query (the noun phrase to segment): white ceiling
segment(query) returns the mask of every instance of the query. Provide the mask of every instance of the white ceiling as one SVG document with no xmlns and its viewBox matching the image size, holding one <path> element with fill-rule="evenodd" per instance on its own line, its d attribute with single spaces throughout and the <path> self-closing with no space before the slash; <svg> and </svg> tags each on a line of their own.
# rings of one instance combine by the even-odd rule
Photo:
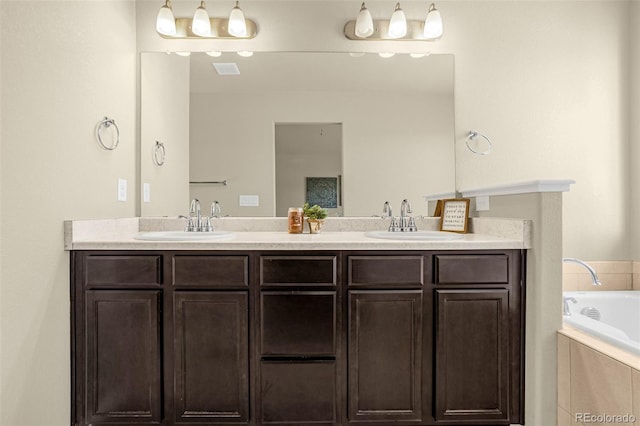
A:
<svg viewBox="0 0 640 426">
<path fill-rule="evenodd" d="M 454 55 L 438 54 L 415 59 L 405 54 L 399 54 L 391 58 L 382 58 L 376 54 L 369 54 L 359 57 L 353 57 L 346 53 L 302 52 L 259 52 L 248 58 L 244 58 L 234 53 L 224 53 L 221 57 L 215 58 L 202 53 L 194 53 L 190 56 L 191 68 L 191 93 L 294 91 L 349 91 L 435 93 L 452 94 L 454 81 L 453 70 Z M 221 76 L 216 73 L 212 63 L 236 63 L 240 71 L 240 76 Z"/>
</svg>

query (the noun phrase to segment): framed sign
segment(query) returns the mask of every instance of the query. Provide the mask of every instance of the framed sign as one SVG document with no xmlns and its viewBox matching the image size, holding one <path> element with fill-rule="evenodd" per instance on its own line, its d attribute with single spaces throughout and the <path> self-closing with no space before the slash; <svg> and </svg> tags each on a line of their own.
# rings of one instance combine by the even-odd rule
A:
<svg viewBox="0 0 640 426">
<path fill-rule="evenodd" d="M 440 230 L 461 233 L 466 233 L 468 224 L 469 206 L 470 200 L 462 198 L 460 199 L 452 199 L 442 200 L 441 215 L 441 223 Z"/>
</svg>

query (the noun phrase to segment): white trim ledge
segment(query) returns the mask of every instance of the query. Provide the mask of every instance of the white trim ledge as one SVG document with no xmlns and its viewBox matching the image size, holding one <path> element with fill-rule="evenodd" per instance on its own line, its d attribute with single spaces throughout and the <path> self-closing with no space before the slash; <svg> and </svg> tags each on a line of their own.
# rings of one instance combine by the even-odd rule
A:
<svg viewBox="0 0 640 426">
<path fill-rule="evenodd" d="M 436 201 L 442 199 L 447 199 L 456 198 L 456 192 L 446 192 L 448 193 L 444 193 L 425 195 L 424 194 L 423 199 L 428 202 L 431 201 Z"/>
<path fill-rule="evenodd" d="M 462 197 L 467 198 L 485 196 L 510 195 L 530 193 L 555 192 L 568 192 L 570 189 L 570 185 L 575 184 L 575 180 L 567 179 L 562 180 L 537 180 L 525 182 L 509 184 L 499 185 L 494 186 L 460 191 Z"/>
</svg>

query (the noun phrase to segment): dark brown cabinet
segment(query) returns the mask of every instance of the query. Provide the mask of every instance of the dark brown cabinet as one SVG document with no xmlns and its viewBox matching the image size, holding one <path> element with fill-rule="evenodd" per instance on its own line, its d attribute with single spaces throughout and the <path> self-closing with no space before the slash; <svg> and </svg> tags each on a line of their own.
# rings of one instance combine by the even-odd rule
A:
<svg viewBox="0 0 640 426">
<path fill-rule="evenodd" d="M 181 291 L 174 294 L 174 365 L 175 391 L 174 402 L 177 420 L 182 423 L 221 422 L 248 422 L 249 417 L 248 312 L 248 292 L 191 292 Z"/>
<path fill-rule="evenodd" d="M 85 390 L 87 423 L 135 423 L 146 424 L 159 422 L 161 418 L 161 373 L 160 354 L 161 348 L 159 291 L 87 291 L 86 300 L 86 375 Z"/>
<path fill-rule="evenodd" d="M 471 418 L 478 420 L 509 420 L 509 347 L 508 291 L 503 289 L 495 290 L 436 290 L 435 393 L 436 397 L 435 416 L 437 420 L 463 420 Z"/>
<path fill-rule="evenodd" d="M 353 421 L 368 420 L 379 422 L 397 420 L 421 420 L 422 394 L 421 390 L 422 366 L 422 290 L 409 290 L 405 291 L 349 291 L 349 350 L 348 361 L 349 375 L 348 379 L 349 395 L 348 399 L 349 419 Z"/>
<path fill-rule="evenodd" d="M 363 251 L 76 251 L 72 253 L 72 421 L 73 425 L 142 424 L 172 425 L 189 424 L 248 425 L 504 425 L 523 422 L 523 250 L 451 251 Z"/>
</svg>

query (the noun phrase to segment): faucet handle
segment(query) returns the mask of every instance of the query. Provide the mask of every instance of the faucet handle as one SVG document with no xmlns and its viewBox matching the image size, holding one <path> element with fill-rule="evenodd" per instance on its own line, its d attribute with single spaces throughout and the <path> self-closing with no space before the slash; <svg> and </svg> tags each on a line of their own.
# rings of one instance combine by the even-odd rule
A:
<svg viewBox="0 0 640 426">
<path fill-rule="evenodd" d="M 178 218 L 183 219 L 185 219 L 187 222 L 184 231 L 187 232 L 193 232 L 195 229 L 192 218 L 183 215 L 179 215 Z"/>
<path fill-rule="evenodd" d="M 203 219 L 202 232 L 213 232 L 214 229 L 211 223 L 210 218 L 205 216 Z"/>
</svg>

